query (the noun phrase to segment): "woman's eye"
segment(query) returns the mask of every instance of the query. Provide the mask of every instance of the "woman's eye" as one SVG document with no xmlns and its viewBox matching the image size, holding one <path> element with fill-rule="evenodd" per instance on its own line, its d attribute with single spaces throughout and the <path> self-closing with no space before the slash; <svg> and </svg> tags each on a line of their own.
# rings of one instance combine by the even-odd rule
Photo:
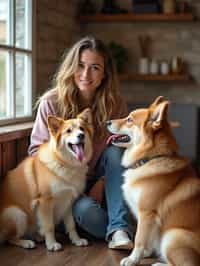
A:
<svg viewBox="0 0 200 266">
<path fill-rule="evenodd" d="M 79 71 L 80 69 L 84 69 L 84 67 L 85 67 L 83 63 L 79 63 L 78 66 Z"/>
<path fill-rule="evenodd" d="M 91 70 L 96 71 L 100 71 L 101 70 L 99 66 L 95 65 L 93 65 L 92 67 L 91 65 Z"/>
<path fill-rule="evenodd" d="M 79 63 L 78 66 L 80 68 L 84 68 L 84 65 L 81 63 Z"/>
<path fill-rule="evenodd" d="M 97 66 L 93 66 L 92 69 L 95 70 L 99 70 L 99 69 Z"/>
</svg>

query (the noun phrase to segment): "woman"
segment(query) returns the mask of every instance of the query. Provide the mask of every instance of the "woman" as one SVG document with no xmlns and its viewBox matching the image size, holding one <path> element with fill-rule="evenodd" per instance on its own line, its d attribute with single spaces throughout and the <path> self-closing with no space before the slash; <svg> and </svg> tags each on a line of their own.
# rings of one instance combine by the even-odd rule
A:
<svg viewBox="0 0 200 266">
<path fill-rule="evenodd" d="M 39 145 L 48 140 L 47 115 L 53 115 L 60 116 L 65 119 L 72 118 L 76 116 L 81 110 L 87 107 L 91 107 L 93 114 L 93 120 L 95 128 L 94 141 L 94 151 L 92 159 L 89 166 L 88 181 L 86 192 L 87 196 L 80 197 L 73 206 L 73 213 L 76 223 L 87 232 L 98 238 L 105 238 L 109 241 L 108 248 L 119 249 L 132 249 L 131 234 L 131 225 L 128 212 L 122 196 L 121 185 L 123 180 L 122 175 L 123 169 L 120 164 L 123 151 L 119 148 L 106 145 L 106 140 L 108 136 L 105 125 L 107 120 L 127 116 L 127 110 L 126 105 L 120 95 L 117 84 L 115 68 L 110 55 L 106 47 L 101 41 L 91 37 L 86 37 L 77 42 L 68 52 L 63 61 L 55 77 L 55 87 L 43 95 L 40 100 L 38 111 L 31 137 L 31 143 L 29 149 L 29 154 L 34 155 L 37 151 Z M 102 207 L 98 201 L 101 201 L 101 196 L 96 200 L 91 196 L 94 194 L 91 188 L 97 180 L 104 176 L 105 189 L 106 209 Z M 98 182 L 99 187 L 103 187 L 101 182 Z"/>
</svg>

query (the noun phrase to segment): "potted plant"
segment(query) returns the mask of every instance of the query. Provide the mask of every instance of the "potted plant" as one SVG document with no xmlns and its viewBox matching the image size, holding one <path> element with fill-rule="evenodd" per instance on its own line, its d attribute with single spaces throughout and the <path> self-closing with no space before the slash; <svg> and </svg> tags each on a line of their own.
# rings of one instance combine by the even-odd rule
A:
<svg viewBox="0 0 200 266">
<path fill-rule="evenodd" d="M 120 44 L 113 41 L 111 41 L 108 46 L 111 53 L 115 62 L 117 70 L 118 73 L 122 73 L 124 71 L 125 63 L 127 62 L 128 58 L 128 56 L 127 49 Z"/>
</svg>

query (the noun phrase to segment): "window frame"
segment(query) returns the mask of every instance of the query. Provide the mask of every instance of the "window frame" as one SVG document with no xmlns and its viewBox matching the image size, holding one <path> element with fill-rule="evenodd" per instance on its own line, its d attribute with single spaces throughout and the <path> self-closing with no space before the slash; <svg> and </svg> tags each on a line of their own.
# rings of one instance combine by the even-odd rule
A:
<svg viewBox="0 0 200 266">
<path fill-rule="evenodd" d="M 36 95 L 36 0 L 32 0 L 32 7 L 31 5 L 32 13 L 32 34 L 29 40 L 27 41 L 32 43 L 31 44 L 32 49 L 28 49 L 16 47 L 16 45 L 13 40 L 13 47 L 12 45 L 4 44 L 0 44 L 0 48 L 1 50 L 5 50 L 7 52 L 16 53 L 16 52 L 20 53 L 21 52 L 25 55 L 31 54 L 32 56 L 32 71 L 29 72 L 31 76 L 32 86 L 30 91 L 31 105 L 31 115 L 24 116 L 20 117 L 16 117 L 10 118 L 0 119 L 0 127 L 5 125 L 9 125 L 26 122 L 33 121 L 34 117 L 33 110 L 33 105 L 35 101 Z M 14 98 L 16 87 L 16 77 L 14 76 L 14 80 L 9 79 L 15 84 L 10 84 L 8 85 L 12 87 L 12 89 L 8 91 L 11 92 L 10 98 L 7 100 L 11 103 L 12 103 L 14 108 L 16 108 L 16 103 L 12 101 L 15 101 L 15 96 Z M 15 60 L 16 56 L 10 56 L 11 61 L 10 64 L 10 68 L 13 72 L 13 76 L 14 75 L 16 74 L 16 70 L 12 69 L 17 65 L 15 65 Z M 14 18 L 13 21 L 8 21 L 14 25 L 10 28 L 15 31 L 16 25 L 16 20 L 14 16 L 16 15 L 12 14 L 11 18 Z M 10 12 L 14 13 L 15 8 L 12 4 Z M 29 15 L 27 26 L 30 21 L 31 17 Z M 12 39 L 14 35 L 12 31 L 10 34 Z M 11 4 L 11 2 L 13 0 L 9 0 Z M 29 3 L 30 0 L 28 0 Z"/>
</svg>

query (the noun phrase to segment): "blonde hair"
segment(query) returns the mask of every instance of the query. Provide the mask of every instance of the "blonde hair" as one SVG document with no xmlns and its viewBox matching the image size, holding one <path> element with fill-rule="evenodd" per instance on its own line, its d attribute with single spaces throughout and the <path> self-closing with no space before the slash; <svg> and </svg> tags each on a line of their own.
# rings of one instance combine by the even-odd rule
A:
<svg viewBox="0 0 200 266">
<path fill-rule="evenodd" d="M 91 107 L 93 115 L 93 121 L 96 129 L 100 138 L 105 136 L 106 132 L 105 127 L 105 122 L 111 118 L 113 113 L 116 111 L 116 106 L 119 102 L 120 96 L 117 77 L 116 73 L 116 69 L 109 51 L 103 42 L 93 37 L 85 37 L 73 45 L 71 49 L 67 53 L 54 78 L 54 89 L 44 94 L 41 98 L 46 98 L 52 91 L 55 92 L 55 90 L 57 95 L 56 104 L 57 102 L 58 115 L 65 119 L 74 118 L 80 111 L 80 104 L 78 96 L 78 89 L 74 82 L 74 74 L 78 67 L 79 62 L 81 54 L 83 51 L 88 49 L 97 53 L 104 58 L 104 77 L 101 84 L 97 89 L 93 103 Z"/>
</svg>

